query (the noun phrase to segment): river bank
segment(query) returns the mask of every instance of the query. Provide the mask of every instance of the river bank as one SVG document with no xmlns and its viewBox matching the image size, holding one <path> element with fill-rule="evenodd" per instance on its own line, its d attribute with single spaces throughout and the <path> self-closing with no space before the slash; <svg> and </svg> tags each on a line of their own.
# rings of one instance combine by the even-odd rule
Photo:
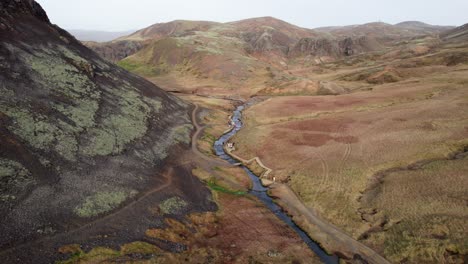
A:
<svg viewBox="0 0 468 264">
<path fill-rule="evenodd" d="M 284 216 L 277 216 L 281 218 L 286 216 L 286 221 L 290 221 L 292 229 L 297 229 L 299 234 L 306 237 L 305 241 L 309 239 L 314 245 L 320 249 L 318 254 L 320 254 L 323 261 L 327 263 L 334 263 L 326 261 L 338 261 L 337 256 L 350 261 L 365 261 L 368 263 L 390 263 L 370 248 L 355 240 L 334 226 L 326 222 L 319 217 L 305 206 L 287 185 L 275 182 L 267 188 L 262 185 L 260 178 L 250 171 L 247 167 L 243 165 L 246 172 L 252 180 L 253 183 L 252 194 L 256 195 L 261 194 L 259 198 L 269 207 L 278 207 Z M 217 155 L 223 159 L 233 164 L 239 161 L 246 165 L 254 160 L 269 173 L 271 170 L 262 163 L 257 157 L 249 160 L 241 158 L 229 151 L 225 151 L 224 143 L 237 133 L 242 128 L 241 113 L 244 108 L 243 104 L 237 108 L 234 112 L 231 119 L 235 125 L 231 131 L 217 140 L 214 147 Z M 332 253 L 333 257 L 330 258 L 325 251 L 321 249 L 319 245 L 326 249 L 328 253 Z M 274 203 L 272 197 L 276 198 Z M 281 207 L 281 208 L 275 203 L 276 201 Z M 270 191 L 270 195 L 266 194 Z M 316 242 L 309 237 L 312 237 Z M 303 235 L 299 232 L 305 233 Z"/>
</svg>

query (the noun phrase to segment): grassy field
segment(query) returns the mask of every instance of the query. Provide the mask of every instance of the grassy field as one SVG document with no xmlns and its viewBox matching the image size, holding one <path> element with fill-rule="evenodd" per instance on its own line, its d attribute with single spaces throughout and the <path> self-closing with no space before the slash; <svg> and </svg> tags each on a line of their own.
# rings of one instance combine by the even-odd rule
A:
<svg viewBox="0 0 468 264">
<path fill-rule="evenodd" d="M 441 50 L 433 54 L 399 59 L 397 70 L 400 80 L 375 84 L 368 81 L 365 73 L 371 71 L 368 77 L 376 73 L 369 67 L 354 67 L 334 65 L 333 72 L 326 71 L 315 77 L 327 80 L 343 80 L 343 76 L 364 76 L 348 81 L 351 87 L 362 87 L 349 94 L 334 96 L 297 96 L 273 97 L 246 110 L 244 115 L 245 127 L 236 136 L 237 155 L 246 158 L 259 156 L 266 165 L 274 170 L 270 176 L 288 183 L 308 207 L 315 209 L 322 216 L 354 237 L 363 241 L 394 262 L 408 261 L 412 263 L 450 263 L 466 256 L 466 227 L 461 223 L 466 222 L 468 211 L 463 203 L 467 196 L 462 186 L 466 186 L 466 159 L 450 162 L 432 163 L 423 169 L 383 174 L 388 170 L 403 169 L 417 162 L 429 160 L 445 160 L 453 153 L 460 151 L 468 144 L 468 68 L 464 63 L 453 66 L 440 65 L 447 53 L 455 52 Z M 376 61 L 383 64 L 382 71 L 395 63 L 381 55 Z M 407 69 L 401 66 L 411 62 L 416 64 Z M 431 171 L 434 166 L 439 166 L 437 173 Z"/>
</svg>

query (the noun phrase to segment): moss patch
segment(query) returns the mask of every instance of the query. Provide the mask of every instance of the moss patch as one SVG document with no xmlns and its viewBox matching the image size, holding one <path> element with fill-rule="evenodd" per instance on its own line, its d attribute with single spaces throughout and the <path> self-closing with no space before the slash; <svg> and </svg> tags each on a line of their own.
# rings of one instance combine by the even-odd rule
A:
<svg viewBox="0 0 468 264">
<path fill-rule="evenodd" d="M 125 190 L 127 191 L 109 191 L 99 192 L 91 196 L 86 198 L 84 202 L 79 206 L 75 208 L 74 213 L 81 217 L 92 217 L 112 210 L 119 206 L 123 202 L 128 198 L 134 196 L 136 193 L 136 191 L 130 190 L 131 191 Z"/>
<path fill-rule="evenodd" d="M 115 154 L 122 152 L 126 144 L 144 136 L 148 128 L 147 121 L 151 114 L 156 115 L 162 107 L 161 102 L 157 100 L 148 98 L 143 99 L 131 86 L 123 85 L 125 89 L 113 89 L 107 86 L 106 91 L 115 97 L 119 105 L 120 113 L 111 114 L 105 117 L 100 125 L 94 128 L 89 130 L 89 138 L 88 142 L 81 150 L 84 155 L 91 156 Z"/>
<path fill-rule="evenodd" d="M 188 205 L 186 201 L 179 197 L 175 196 L 165 200 L 164 201 L 160 203 L 159 207 L 162 214 L 174 214 L 180 211 L 185 208 Z"/>
</svg>

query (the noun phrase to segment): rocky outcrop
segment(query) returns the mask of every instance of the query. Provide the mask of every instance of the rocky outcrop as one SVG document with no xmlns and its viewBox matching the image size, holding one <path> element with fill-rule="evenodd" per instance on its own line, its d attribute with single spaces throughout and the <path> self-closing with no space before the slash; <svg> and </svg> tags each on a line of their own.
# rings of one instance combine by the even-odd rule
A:
<svg viewBox="0 0 468 264">
<path fill-rule="evenodd" d="M 251 32 L 242 32 L 241 37 L 247 44 L 247 51 L 250 52 L 261 52 L 259 53 L 274 51 L 279 51 L 283 54 L 287 54 L 289 48 L 295 41 L 284 34 L 272 28 L 267 28 L 263 31 Z"/>
<path fill-rule="evenodd" d="M 43 22 L 49 23 L 50 22 L 45 12 L 40 5 L 33 0 L 3 0 L 0 4 L 0 18 L 2 29 L 4 29 L 3 26 L 7 26 L 11 29 L 11 25 L 14 21 L 17 16 L 33 16 L 37 19 Z"/>
<path fill-rule="evenodd" d="M 190 106 L 163 91 L 151 83 L 103 60 L 62 29 L 51 25 L 43 9 L 35 1 L 21 0 L 5 0 L 0 3 L 0 200 L 0 252 L 4 263 L 21 262 L 19 257 L 28 257 L 24 254 L 5 259 L 4 252 L 21 244 L 47 236 L 55 235 L 80 226 L 112 212 L 148 190 L 162 185 L 168 180 L 159 174 L 176 148 L 179 154 L 189 147 L 192 126 L 188 114 Z M 186 184 L 182 178 L 183 173 L 177 173 L 172 180 L 173 186 L 157 192 L 162 200 L 171 190 L 193 208 L 214 208 L 214 204 L 208 201 L 209 192 L 198 180 Z M 46 251 L 42 251 L 34 257 L 44 256 Z M 53 262 L 49 259 L 34 263 Z M 25 245 L 20 253 L 29 249 Z M 44 250 L 57 250 L 53 247 Z M 81 237 L 86 242 L 88 237 Z"/>
<path fill-rule="evenodd" d="M 346 37 L 341 39 L 323 38 L 303 38 L 293 47 L 289 54 L 290 57 L 310 56 L 315 57 L 320 57 L 327 56 L 337 58 L 348 56 L 365 52 L 374 51 L 380 49 L 382 46 L 373 39 L 364 36 L 362 37 Z"/>
<path fill-rule="evenodd" d="M 109 61 L 113 62 L 117 62 L 123 59 L 136 53 L 142 49 L 147 45 L 146 42 L 137 41 L 121 40 L 122 41 L 107 42 L 103 43 L 91 42 L 84 42 L 83 44 L 93 50 L 97 53 L 103 58 Z"/>
</svg>

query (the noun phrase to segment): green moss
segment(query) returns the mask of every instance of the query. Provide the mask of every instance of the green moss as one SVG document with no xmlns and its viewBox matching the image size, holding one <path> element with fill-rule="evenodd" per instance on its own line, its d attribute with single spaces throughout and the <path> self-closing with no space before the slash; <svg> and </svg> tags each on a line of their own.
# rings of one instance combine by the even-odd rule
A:
<svg viewBox="0 0 468 264">
<path fill-rule="evenodd" d="M 98 108 L 98 103 L 101 93 L 95 84 L 91 81 L 86 73 L 76 65 L 86 64 L 92 65 L 85 60 L 81 58 L 73 52 L 60 46 L 53 49 L 42 47 L 42 50 L 38 50 L 32 54 L 26 53 L 19 51 L 23 60 L 36 74 L 31 75 L 34 81 L 42 84 L 43 88 L 51 91 L 56 96 L 65 98 L 73 101 L 73 104 L 68 105 L 58 104 L 53 104 L 52 106 L 72 120 L 80 128 L 90 127 L 94 125 L 94 118 Z"/>
<path fill-rule="evenodd" d="M 0 107 L 0 111 L 6 113 L 14 122 L 7 128 L 17 135 L 31 146 L 37 149 L 48 151 L 53 148 L 59 155 L 68 160 L 74 161 L 76 153 L 78 148 L 78 144 L 73 133 L 77 131 L 75 128 L 62 121 L 57 123 L 57 125 L 51 123 L 54 121 L 47 117 L 42 115 L 34 114 L 24 109 L 17 107 Z"/>
<path fill-rule="evenodd" d="M 52 144 L 54 140 L 54 135 L 59 129 L 54 125 L 50 124 L 45 116 L 38 115 L 34 116 L 33 114 L 26 110 L 18 107 L 6 107 L 4 108 L 0 106 L 0 111 L 5 113 L 13 120 L 13 124 L 8 127 L 11 131 L 20 137 L 27 142 L 33 147 L 39 149 L 45 150 L 49 149 Z"/>
<path fill-rule="evenodd" d="M 105 129 L 99 129 L 95 128 L 89 130 L 88 135 L 90 139 L 88 143 L 81 148 L 80 147 L 80 152 L 85 155 L 90 156 L 96 156 L 98 155 L 103 156 L 111 154 L 117 152 L 116 147 L 116 143 L 115 134 Z"/>
<path fill-rule="evenodd" d="M 135 91 L 133 87 L 124 85 L 121 89 L 116 89 L 106 88 L 106 91 L 110 93 L 115 97 L 119 107 L 120 113 L 111 114 L 103 118 L 102 124 L 94 128 L 89 130 L 89 138 L 88 142 L 81 150 L 82 153 L 89 156 L 116 154 L 124 150 L 126 144 L 142 137 L 146 134 L 148 127 L 147 121 L 150 116 L 158 113 L 162 107 L 161 102 L 155 99 L 147 98 L 143 98 Z"/>
<path fill-rule="evenodd" d="M 78 144 L 75 138 L 75 137 L 65 134 L 61 134 L 57 136 L 57 143 L 55 147 L 56 152 L 60 154 L 61 156 L 70 161 L 76 161 L 76 155 L 78 148 Z"/>
<path fill-rule="evenodd" d="M 99 108 L 98 101 L 94 100 L 76 99 L 73 105 L 55 104 L 54 107 L 55 109 L 65 115 L 74 122 L 79 132 L 86 128 L 91 127 L 95 125 L 95 115 Z"/>
<path fill-rule="evenodd" d="M 83 203 L 79 206 L 75 208 L 74 212 L 81 217 L 91 217 L 96 216 L 103 213 L 111 211 L 117 207 L 128 198 L 134 196 L 136 193 L 136 191 L 130 190 L 123 190 L 119 191 L 109 191 L 99 192 L 91 196 L 87 197 Z"/>
<path fill-rule="evenodd" d="M 183 209 L 188 205 L 186 201 L 185 201 L 179 197 L 175 196 L 165 200 L 164 201 L 160 203 L 159 207 L 161 211 L 162 214 L 173 214 L 178 212 Z"/>
<path fill-rule="evenodd" d="M 26 65 L 30 65 L 31 69 L 37 73 L 36 81 L 43 84 L 44 88 L 48 89 L 71 99 L 78 99 L 86 97 L 96 99 L 100 96 L 99 91 L 87 75 L 83 73 L 73 65 L 63 59 L 60 52 L 44 48 L 42 51 L 38 51 L 32 54 L 21 52 L 21 55 Z"/>
</svg>

